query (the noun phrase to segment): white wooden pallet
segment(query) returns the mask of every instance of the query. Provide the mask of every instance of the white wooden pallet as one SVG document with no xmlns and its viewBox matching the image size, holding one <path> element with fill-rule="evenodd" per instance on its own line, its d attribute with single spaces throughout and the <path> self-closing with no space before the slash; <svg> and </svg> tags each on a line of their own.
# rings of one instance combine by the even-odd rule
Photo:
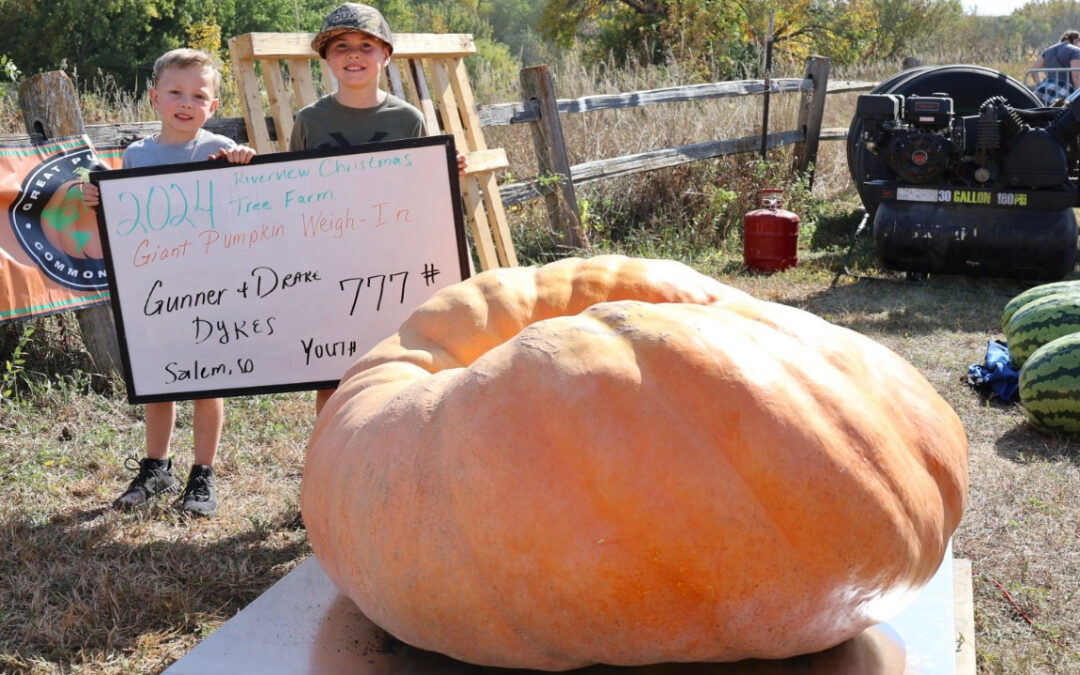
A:
<svg viewBox="0 0 1080 675">
<path fill-rule="evenodd" d="M 519 671 L 478 667 L 404 645 L 371 623 L 348 598 L 334 587 L 315 558 L 310 557 L 170 667 L 163 675 L 233 675 L 240 673 L 279 675 L 472 674 L 510 675 Z M 951 546 L 941 567 L 912 606 L 893 619 L 868 631 L 866 643 L 897 645 L 903 657 L 879 672 L 927 675 L 973 675 L 975 670 L 970 563 L 951 559 Z M 850 647 L 827 656 L 813 655 L 768 663 L 768 673 L 856 673 L 866 662 L 859 649 Z M 746 664 L 683 664 L 632 668 L 596 666 L 572 672 L 585 674 L 718 675 L 747 672 Z M 852 662 L 850 668 L 838 667 L 837 655 Z"/>
</svg>

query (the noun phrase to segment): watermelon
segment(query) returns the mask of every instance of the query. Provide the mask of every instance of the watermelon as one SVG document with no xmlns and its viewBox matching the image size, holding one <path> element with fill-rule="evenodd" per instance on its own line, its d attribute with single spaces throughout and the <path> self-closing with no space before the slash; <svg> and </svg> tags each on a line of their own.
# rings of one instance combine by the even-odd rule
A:
<svg viewBox="0 0 1080 675">
<path fill-rule="evenodd" d="M 1070 292 L 1074 291 L 1080 293 L 1080 280 L 1068 280 L 1039 285 L 1028 289 L 1012 298 L 1005 306 L 1001 318 L 1001 327 L 1004 331 L 1012 315 L 1022 307 L 1030 302 L 1045 296 L 1062 292 Z"/>
<path fill-rule="evenodd" d="M 1054 339 L 1080 331 L 1080 292 L 1063 292 L 1042 297 L 1026 304 L 1013 314 L 1005 328 L 1005 335 L 1014 368 L 1019 369 L 1035 350 Z"/>
<path fill-rule="evenodd" d="M 1019 392 L 1026 415 L 1033 425 L 1043 430 L 1056 433 L 1073 434 L 1080 433 L 1080 333 L 1074 333 L 1053 340 L 1037 349 L 1026 361 L 1019 373 Z"/>
</svg>

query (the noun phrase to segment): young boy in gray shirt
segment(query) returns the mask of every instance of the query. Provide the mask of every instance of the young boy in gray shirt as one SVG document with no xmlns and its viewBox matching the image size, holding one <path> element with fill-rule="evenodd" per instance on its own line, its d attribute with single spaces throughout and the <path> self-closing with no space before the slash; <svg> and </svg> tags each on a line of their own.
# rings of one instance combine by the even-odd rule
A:
<svg viewBox="0 0 1080 675">
<path fill-rule="evenodd" d="M 149 91 L 150 100 L 161 119 L 161 132 L 128 145 L 123 156 L 123 168 L 136 168 L 225 158 L 232 163 L 245 164 L 255 155 L 255 149 L 236 144 L 232 139 L 208 132 L 202 128 L 218 106 L 217 91 L 220 78 L 216 64 L 211 56 L 198 50 L 182 48 L 167 52 L 154 63 L 153 87 Z M 174 490 L 178 485 L 169 455 L 171 438 L 176 416 L 176 402 L 170 401 L 145 404 L 146 457 L 130 468 L 138 472 L 126 490 L 113 504 L 116 509 L 129 509 L 143 504 L 164 492 Z M 179 506 L 185 514 L 204 516 L 216 513 L 217 501 L 213 466 L 224 422 L 224 404 L 221 398 L 195 399 L 193 416 L 194 460 Z M 83 201 L 89 207 L 96 207 L 101 200 L 97 186 L 83 184 Z"/>
</svg>

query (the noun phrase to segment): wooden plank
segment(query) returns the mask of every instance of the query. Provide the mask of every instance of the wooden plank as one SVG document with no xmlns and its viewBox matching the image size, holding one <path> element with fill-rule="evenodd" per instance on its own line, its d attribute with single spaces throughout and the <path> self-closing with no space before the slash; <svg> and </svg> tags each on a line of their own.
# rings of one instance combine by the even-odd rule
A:
<svg viewBox="0 0 1080 675">
<path fill-rule="evenodd" d="M 505 167 L 500 165 L 505 159 L 505 153 L 503 149 L 488 150 L 479 119 L 475 111 L 475 103 L 469 82 L 469 78 L 462 59 L 456 57 L 449 62 L 451 84 L 465 130 L 465 134 L 473 151 L 467 158 L 466 170 L 468 175 L 473 173 L 474 161 L 476 172 L 485 171 L 487 175 L 477 178 L 482 188 L 496 250 L 500 263 L 505 266 L 517 266 L 518 262 L 500 193 L 498 184 L 492 171 Z M 481 159 L 490 153 L 495 153 L 496 161 L 484 164 Z"/>
<path fill-rule="evenodd" d="M 653 151 L 609 159 L 588 162 L 570 167 L 576 185 L 596 180 L 673 166 L 696 160 L 760 150 L 760 136 L 755 135 L 732 139 L 714 141 Z M 769 134 L 767 138 L 767 149 L 773 149 L 790 145 L 802 140 L 802 132 L 792 130 Z"/>
<path fill-rule="evenodd" d="M 272 152 L 273 148 L 266 125 L 262 105 L 258 80 L 254 68 L 254 61 L 240 57 L 251 48 L 245 35 L 230 39 L 229 44 L 240 101 L 245 114 L 248 142 L 260 153 Z"/>
<path fill-rule="evenodd" d="M 407 61 L 418 98 L 418 106 L 424 118 L 427 135 L 436 135 L 442 132 L 432 99 L 428 87 L 422 64 L 418 59 L 408 59 Z"/>
<path fill-rule="evenodd" d="M 482 187 L 486 206 L 490 217 L 489 221 L 496 251 L 500 263 L 504 266 L 517 266 L 518 262 L 512 239 L 508 226 L 506 215 L 497 181 L 491 172 L 483 176 L 477 176 L 477 181 Z"/>
<path fill-rule="evenodd" d="M 337 84 L 333 76 L 329 67 L 323 62 L 321 69 L 321 79 L 324 92 L 329 93 L 335 92 L 337 88 Z"/>
<path fill-rule="evenodd" d="M 463 199 L 465 206 L 466 219 L 470 228 L 482 270 L 487 270 L 499 267 L 499 260 L 491 233 L 487 225 L 488 221 L 482 198 L 479 192 L 479 185 L 475 176 L 462 178 L 461 185 Z"/>
<path fill-rule="evenodd" d="M 476 107 L 468 76 L 463 59 L 448 59 L 450 66 L 451 83 L 465 130 L 470 149 L 475 150 L 483 150 L 487 148 L 480 121 L 476 113 Z"/>
<path fill-rule="evenodd" d="M 85 132 L 93 145 L 100 147 L 123 147 L 136 140 L 159 132 L 161 127 L 160 121 L 85 126 Z M 209 131 L 223 135 L 242 143 L 248 142 L 244 118 L 230 118 L 216 119 L 212 118 L 203 126 Z M 21 144 L 29 142 L 43 142 L 46 138 L 40 134 L 0 134 L 0 146 L 7 144 Z"/>
<path fill-rule="evenodd" d="M 481 260 L 482 269 L 489 269 L 493 266 L 509 266 L 517 264 L 497 184 L 492 173 L 480 174 L 471 170 L 462 180 L 469 216 L 470 225 L 482 251 L 486 254 Z M 461 87 L 455 88 L 452 83 L 457 74 L 450 59 L 432 58 L 423 60 L 433 78 L 441 115 L 442 131 L 452 133 L 459 151 L 474 150 L 466 134 L 459 106 L 460 100 L 457 94 Z"/>
<path fill-rule="evenodd" d="M 721 82 L 624 93 L 583 97 L 577 99 L 559 100 L 559 113 L 578 113 L 609 109 L 613 109 L 714 98 L 762 94 L 766 91 L 765 83 L 760 80 L 745 80 L 741 81 Z M 809 90 L 809 83 L 804 79 L 776 79 L 771 81 L 770 93 Z"/>
<path fill-rule="evenodd" d="M 397 62 L 392 59 L 387 67 L 387 76 L 389 81 L 390 87 L 389 91 L 402 100 L 407 100 L 399 69 Z"/>
<path fill-rule="evenodd" d="M 287 151 L 293 125 L 294 113 L 281 68 L 281 61 L 277 59 L 262 59 L 263 78 L 267 93 L 270 111 L 279 133 L 275 142 L 277 151 Z"/>
<path fill-rule="evenodd" d="M 573 185 L 578 185 L 602 179 L 659 169 L 709 158 L 756 151 L 760 149 L 760 136 L 748 136 L 743 138 L 713 141 L 606 159 L 575 165 L 570 168 Z M 532 180 L 501 186 L 500 191 L 504 204 L 509 206 L 540 197 L 552 191 L 553 187 L 543 187 L 540 181 Z M 768 148 L 773 149 L 797 143 L 802 137 L 801 132 L 792 130 L 770 134 L 768 138 Z"/>
<path fill-rule="evenodd" d="M 539 118 L 538 106 L 534 100 L 526 102 L 502 103 L 480 106 L 477 110 L 477 115 L 482 126 L 500 126 L 536 122 Z"/>
<path fill-rule="evenodd" d="M 456 99 L 450 82 L 450 74 L 443 59 L 424 59 L 434 78 L 435 93 L 438 99 L 443 131 L 451 133 L 454 137 L 457 148 L 462 151 L 472 150 L 473 149 L 466 138 Z"/>
<path fill-rule="evenodd" d="M 562 243 L 573 248 L 582 248 L 588 245 L 581 223 L 580 212 L 573 187 L 573 171 L 569 164 L 561 124 L 556 106 L 553 81 L 550 70 L 546 65 L 523 68 L 520 76 L 523 100 L 536 100 L 541 110 L 540 120 L 531 127 L 539 168 L 539 176 L 555 177 L 556 190 L 544 196 L 550 231 L 560 237 Z"/>
<path fill-rule="evenodd" d="M 476 48 L 472 34 L 443 34 L 415 33 L 409 34 L 399 33 L 394 35 L 394 56 L 402 58 L 416 58 L 437 55 L 443 57 L 463 57 L 476 53 Z"/>
<path fill-rule="evenodd" d="M 466 157 L 466 175 L 471 175 L 481 173 L 488 173 L 507 168 L 509 165 L 508 159 L 504 149 L 500 148 L 491 149 L 469 152 L 459 149 Z"/>
<path fill-rule="evenodd" d="M 318 97 L 314 85 L 311 60 L 303 58 L 293 58 L 286 61 L 292 82 L 297 110 L 315 102 Z"/>
<path fill-rule="evenodd" d="M 523 181 L 504 185 L 500 187 L 500 193 L 504 206 L 511 206 L 533 200 L 542 197 L 554 188 L 549 186 L 544 187 L 537 181 Z"/>
<path fill-rule="evenodd" d="M 972 569 L 971 561 L 966 559 L 953 559 L 954 598 L 954 620 L 957 637 L 956 662 L 956 675 L 976 675 L 975 625 L 973 604 Z"/>
<path fill-rule="evenodd" d="M 47 139 L 81 135 L 86 131 L 80 108 L 78 94 L 72 82 L 64 71 L 50 71 L 35 75 L 21 81 L 18 88 L 18 98 L 27 132 L 35 132 Z"/>
<path fill-rule="evenodd" d="M 313 59 L 320 58 L 311 48 L 311 42 L 316 34 L 306 32 L 284 33 L 254 32 L 238 36 L 245 38 L 241 45 L 240 58 L 277 58 L 284 59 L 301 57 Z M 462 57 L 475 53 L 476 48 L 471 34 L 423 34 L 396 33 L 394 37 L 394 57 L 405 59 L 433 55 Z"/>
<path fill-rule="evenodd" d="M 615 107 L 635 107 L 660 103 L 685 102 L 765 93 L 763 81 L 743 81 L 733 83 L 721 82 L 686 86 L 577 99 L 561 99 L 558 103 L 560 113 L 584 112 Z M 522 102 L 492 104 L 479 107 L 477 114 L 483 126 L 498 126 L 534 122 L 538 119 L 537 106 Z M 878 82 L 854 81 L 828 81 L 828 94 L 871 90 Z M 792 80 L 778 79 L 772 81 L 771 92 L 792 91 L 809 91 L 813 84 L 808 80 Z M 758 83 L 758 86 L 748 86 L 748 82 Z"/>
<path fill-rule="evenodd" d="M 871 90 L 879 84 L 878 82 L 837 80 L 835 81 L 830 80 L 828 87 L 828 93 L 840 93 Z"/>
<path fill-rule="evenodd" d="M 807 59 L 805 78 L 814 82 L 814 87 L 810 92 L 803 95 L 796 128 L 803 133 L 803 140 L 793 147 L 793 170 L 799 173 L 811 170 L 817 159 L 818 144 L 824 113 L 830 64 L 829 59 L 814 56 Z M 812 187 L 813 173 L 809 177 L 808 185 Z"/>
<path fill-rule="evenodd" d="M 255 132 L 252 111 L 248 109 L 248 103 L 246 95 L 246 86 L 244 80 L 244 70 L 251 63 L 248 57 L 243 56 L 251 51 L 250 35 L 241 35 L 229 39 L 228 44 L 233 71 L 238 95 L 244 114 L 247 138 L 251 139 L 255 137 Z M 261 105 L 257 115 L 262 116 Z"/>
<path fill-rule="evenodd" d="M 161 127 L 160 121 L 97 125 L 87 125 L 84 130 L 94 146 L 101 147 L 123 147 L 138 139 L 158 133 Z M 248 143 L 245 118 L 226 118 L 218 119 L 212 118 L 203 126 L 206 130 L 231 138 L 239 143 Z M 41 142 L 46 138 L 39 134 L 12 134 L 0 136 L 0 144 L 11 143 Z M 272 120 L 265 118 L 270 138 L 276 138 Z"/>
<path fill-rule="evenodd" d="M 718 82 L 621 93 L 617 94 L 590 96 L 573 99 L 558 99 L 557 106 L 560 113 L 579 113 L 615 109 L 633 108 L 649 105 L 684 102 L 741 96 L 765 94 L 765 83 L 761 80 L 743 80 L 745 81 Z M 481 107 L 478 113 L 484 126 L 492 126 L 537 121 L 535 108 L 522 103 L 505 103 Z M 812 82 L 805 79 L 773 79 L 769 88 L 770 93 L 805 91 L 811 88 Z"/>
</svg>

